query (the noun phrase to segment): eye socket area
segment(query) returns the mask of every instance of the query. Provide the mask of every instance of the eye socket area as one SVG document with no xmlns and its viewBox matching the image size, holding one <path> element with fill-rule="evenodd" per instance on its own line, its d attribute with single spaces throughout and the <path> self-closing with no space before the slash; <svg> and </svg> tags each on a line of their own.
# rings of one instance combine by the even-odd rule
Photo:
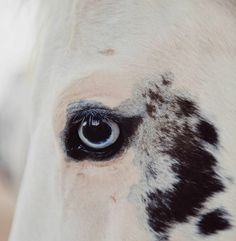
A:
<svg viewBox="0 0 236 241">
<path fill-rule="evenodd" d="M 67 122 L 64 130 L 62 134 L 62 140 L 64 144 L 64 149 L 66 154 L 72 161 L 79 162 L 84 160 L 101 161 L 107 161 L 113 158 L 115 155 L 120 154 L 130 145 L 131 139 L 142 120 L 143 119 L 139 116 L 126 117 L 106 107 L 91 107 L 89 106 L 79 111 L 68 112 Z"/>
</svg>

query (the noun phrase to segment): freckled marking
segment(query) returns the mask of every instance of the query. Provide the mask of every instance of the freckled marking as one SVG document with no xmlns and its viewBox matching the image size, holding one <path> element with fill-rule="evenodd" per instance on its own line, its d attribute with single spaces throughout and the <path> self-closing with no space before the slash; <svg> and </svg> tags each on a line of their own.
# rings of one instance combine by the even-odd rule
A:
<svg viewBox="0 0 236 241">
<path fill-rule="evenodd" d="M 148 94 L 151 100 L 154 101 L 162 103 L 164 103 L 164 98 L 159 94 L 161 93 L 157 93 L 161 91 L 159 89 L 157 86 L 158 90 L 156 91 L 151 90 L 153 89 L 149 89 Z"/>
<path fill-rule="evenodd" d="M 162 75 L 161 78 L 162 76 L 162 84 L 166 86 L 170 85 L 171 84 L 171 80 L 169 80 L 166 76 Z"/>
<path fill-rule="evenodd" d="M 226 211 L 222 209 L 217 209 L 213 211 L 208 213 L 207 213 L 201 217 L 201 219 L 198 223 L 197 225 L 199 229 L 199 232 L 204 235 L 211 235 L 216 233 L 220 231 L 226 230 L 231 228 L 231 224 L 229 222 L 226 217 L 227 215 Z"/>
<path fill-rule="evenodd" d="M 156 117 L 155 118 L 156 109 L 155 105 L 151 104 L 146 104 L 146 109 L 148 114 L 151 118 L 155 119 Z"/>
<path fill-rule="evenodd" d="M 107 48 L 109 49 L 100 50 L 99 53 L 106 56 L 111 56 L 115 54 L 115 50 L 111 48 Z"/>
<path fill-rule="evenodd" d="M 189 121 L 191 117 L 202 119 L 199 113 L 199 109 L 193 101 L 183 97 L 175 96 L 171 99 L 165 102 L 165 92 L 162 92 L 156 85 L 156 89 L 151 88 L 144 94 L 149 96 L 151 100 L 150 104 L 146 104 L 146 109 L 150 111 L 152 117 L 152 105 L 157 109 L 163 105 L 167 106 L 166 110 L 170 109 L 172 113 L 167 113 L 163 116 L 160 112 L 160 118 L 155 119 L 156 123 L 157 143 L 161 144 L 162 151 L 177 162 L 171 168 L 180 181 L 177 184 L 173 185 L 173 189 L 163 192 L 157 188 L 151 192 L 147 193 L 146 208 L 149 218 L 148 224 L 157 235 L 168 235 L 168 231 L 174 223 L 186 222 L 190 216 L 197 216 L 199 212 L 204 206 L 205 201 L 215 193 L 224 191 L 224 185 L 214 169 L 217 163 L 217 161 L 213 155 L 204 148 L 203 138 L 199 138 L 199 134 Z M 214 127 L 212 128 L 206 128 L 212 135 Z M 151 167 L 146 171 L 153 175 Z M 174 112 L 175 117 L 172 116 Z"/>
</svg>

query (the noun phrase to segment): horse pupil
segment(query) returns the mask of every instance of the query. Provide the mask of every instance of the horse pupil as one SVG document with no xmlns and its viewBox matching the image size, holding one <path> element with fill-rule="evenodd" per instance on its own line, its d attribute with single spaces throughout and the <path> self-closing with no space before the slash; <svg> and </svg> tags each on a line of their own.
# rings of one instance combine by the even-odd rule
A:
<svg viewBox="0 0 236 241">
<path fill-rule="evenodd" d="M 106 142 L 106 141 L 111 135 L 112 131 L 111 127 L 108 124 L 104 122 L 100 122 L 98 125 L 94 125 L 90 124 L 89 126 L 88 122 L 84 127 L 83 125 L 83 134 L 86 139 L 92 143 L 102 143 Z"/>
</svg>

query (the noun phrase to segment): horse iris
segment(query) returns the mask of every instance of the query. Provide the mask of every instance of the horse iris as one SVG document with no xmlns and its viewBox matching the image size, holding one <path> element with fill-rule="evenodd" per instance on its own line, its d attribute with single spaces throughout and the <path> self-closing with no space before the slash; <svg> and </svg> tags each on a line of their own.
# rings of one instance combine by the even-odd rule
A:
<svg viewBox="0 0 236 241">
<path fill-rule="evenodd" d="M 114 143 L 118 139 L 120 132 L 118 125 L 114 122 L 110 120 L 100 120 L 96 118 L 90 116 L 83 120 L 79 128 L 78 133 L 79 137 L 84 144 L 89 147 L 95 149 L 102 149 L 108 147 Z"/>
</svg>

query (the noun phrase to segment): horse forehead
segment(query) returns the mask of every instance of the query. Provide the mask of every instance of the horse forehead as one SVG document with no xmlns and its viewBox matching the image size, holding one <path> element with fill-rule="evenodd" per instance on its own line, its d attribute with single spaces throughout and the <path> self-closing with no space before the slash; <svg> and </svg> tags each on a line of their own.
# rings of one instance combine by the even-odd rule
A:
<svg viewBox="0 0 236 241">
<path fill-rule="evenodd" d="M 70 1 L 62 1 L 67 7 L 69 11 L 65 11 L 65 6 L 55 3 L 56 10 L 50 12 L 50 20 L 57 26 L 66 26 L 69 28 L 58 28 L 53 31 L 62 31 L 67 34 L 67 38 L 70 49 L 73 51 L 78 47 L 89 47 L 91 51 L 103 45 L 112 41 L 119 42 L 125 37 L 129 37 L 133 36 L 137 39 L 147 39 L 149 46 L 151 43 L 149 38 L 151 34 L 162 34 L 173 24 L 181 24 L 186 26 L 184 15 L 191 23 L 196 22 L 196 23 L 205 26 L 205 20 L 208 19 L 209 26 L 214 27 L 214 23 L 222 23 L 227 17 L 231 17 L 230 11 L 236 4 L 230 4 L 232 1 L 226 1 L 223 3 L 219 1 L 200 1 L 196 3 L 183 0 L 179 3 L 171 2 L 167 2 L 162 0 L 156 1 L 151 0 L 147 1 L 140 1 L 137 3 L 134 1 L 121 1 L 105 0 L 99 1 L 89 0 L 77 1 L 72 5 Z M 109 55 L 113 55 L 115 52 L 113 48 L 107 48 L 99 52 L 102 54 Z M 211 22 L 209 20 L 209 15 L 219 15 L 223 16 Z M 133 45 L 123 41 L 123 49 L 127 45 L 131 46 Z M 62 19 L 58 23 L 58 10 Z M 211 7 L 211 13 L 204 8 Z M 185 15 L 186 13 L 191 14 L 191 18 Z M 166 22 L 163 21 L 163 17 L 165 17 Z M 53 12 L 55 15 L 53 18 Z"/>
<path fill-rule="evenodd" d="M 133 85 L 135 84 L 135 78 L 129 76 L 124 73 L 108 72 L 110 71 L 108 70 L 104 71 L 97 71 L 84 78 L 79 79 L 74 81 L 63 89 L 62 93 L 59 98 L 69 99 L 67 101 L 72 102 L 73 100 L 86 99 L 94 99 L 101 102 L 106 105 L 111 107 L 115 107 L 119 105 L 123 101 L 126 99 L 131 98 L 132 94 Z"/>
<path fill-rule="evenodd" d="M 42 85 L 49 79 L 48 74 L 44 79 L 44 73 L 49 73 L 53 72 L 53 78 L 54 85 L 59 85 L 60 81 L 67 83 L 72 79 L 76 79 L 83 72 L 93 73 L 95 69 L 110 69 L 119 67 L 125 69 L 130 69 L 138 75 L 142 72 L 165 71 L 167 68 L 182 75 L 187 73 L 193 75 L 196 70 L 196 55 L 200 56 L 209 53 L 213 55 L 223 54 L 229 50 L 232 45 L 230 36 L 234 34 L 234 31 L 229 31 L 233 26 L 232 15 L 222 10 L 226 9 L 229 11 L 228 3 L 220 7 L 220 6 L 210 1 L 196 3 L 182 0 L 181 4 L 172 2 L 171 4 L 164 1 L 142 1 L 135 5 L 133 1 L 128 3 L 125 1 L 119 2 L 105 0 L 103 1 L 75 1 L 72 7 L 70 1 L 65 1 L 63 6 L 68 5 L 68 11 L 65 11 L 58 3 L 55 9 L 59 8 L 60 12 L 56 13 L 52 12 L 49 18 L 51 22 L 46 29 L 49 31 L 44 34 L 53 44 L 47 46 L 42 42 L 46 57 L 41 65 L 42 70 L 38 72 L 40 80 L 37 85 Z M 219 26 L 229 26 L 219 30 L 224 32 L 218 34 Z M 183 71 L 183 66 L 187 64 L 188 68 Z M 211 7 L 211 12 L 206 11 L 207 7 Z M 213 21 L 207 16 L 211 14 Z M 166 22 L 163 22 L 163 15 L 165 16 Z M 58 21 L 58 13 L 60 16 L 60 21 Z M 204 23 L 207 17 L 207 24 Z M 199 31 L 199 35 L 195 34 Z"/>
</svg>

